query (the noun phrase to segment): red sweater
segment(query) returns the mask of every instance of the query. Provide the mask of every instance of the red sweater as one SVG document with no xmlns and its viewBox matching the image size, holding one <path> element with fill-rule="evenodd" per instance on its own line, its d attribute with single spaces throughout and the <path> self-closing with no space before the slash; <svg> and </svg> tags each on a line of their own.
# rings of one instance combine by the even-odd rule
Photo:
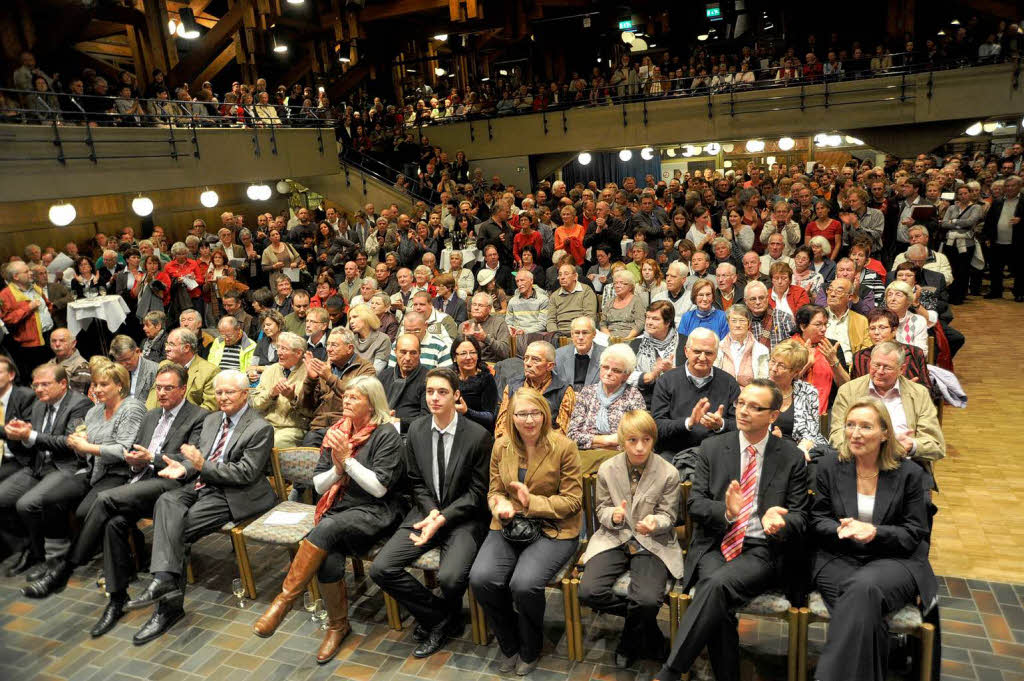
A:
<svg viewBox="0 0 1024 681">
<path fill-rule="evenodd" d="M 531 230 L 531 232 L 528 236 L 521 231 L 515 235 L 513 245 L 513 252 L 515 263 L 521 263 L 521 251 L 524 246 L 532 246 L 535 256 L 539 256 L 543 248 L 543 239 L 539 232 L 535 230 Z"/>
<path fill-rule="evenodd" d="M 191 259 L 186 259 L 185 264 L 179 264 L 175 259 L 165 265 L 164 271 L 170 279 L 172 283 L 178 279 L 189 274 L 192 274 L 199 286 L 190 291 L 190 296 L 194 299 L 202 296 L 202 286 L 205 282 L 205 269 L 200 265 L 198 261 Z"/>
</svg>

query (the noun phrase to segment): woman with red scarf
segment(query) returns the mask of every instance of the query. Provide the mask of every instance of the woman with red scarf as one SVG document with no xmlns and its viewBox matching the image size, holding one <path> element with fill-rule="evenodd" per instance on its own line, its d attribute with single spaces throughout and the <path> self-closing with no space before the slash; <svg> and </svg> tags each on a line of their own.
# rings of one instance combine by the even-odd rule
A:
<svg viewBox="0 0 1024 681">
<path fill-rule="evenodd" d="M 405 512 L 395 488 L 405 475 L 402 439 L 392 422 L 384 388 L 374 376 L 361 376 L 350 380 L 344 392 L 342 418 L 325 433 L 313 484 L 321 496 L 314 514 L 314 528 L 300 544 L 280 593 L 253 627 L 257 636 L 268 637 L 273 634 L 311 579 L 316 575 L 328 615 L 326 635 L 317 653 L 317 662 L 323 664 L 334 658 L 349 631 L 347 590 L 344 578 L 346 557 L 362 554 L 383 539 L 392 535 Z"/>
</svg>

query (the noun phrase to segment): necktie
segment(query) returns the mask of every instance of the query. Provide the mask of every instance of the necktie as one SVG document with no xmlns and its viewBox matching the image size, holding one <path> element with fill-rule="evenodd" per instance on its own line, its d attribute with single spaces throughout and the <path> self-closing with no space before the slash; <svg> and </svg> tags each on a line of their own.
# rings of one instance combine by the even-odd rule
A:
<svg viewBox="0 0 1024 681">
<path fill-rule="evenodd" d="M 740 482 L 743 504 L 739 516 L 725 536 L 721 544 L 721 551 L 727 562 L 733 560 L 741 553 L 747 524 L 752 513 L 756 502 L 755 491 L 757 487 L 757 449 L 751 444 L 746 451 L 748 455 L 748 462 L 742 474 Z"/>
<path fill-rule="evenodd" d="M 165 410 L 152 436 L 150 450 L 154 460 L 161 455 L 163 445 L 169 430 L 171 422 L 171 412 Z"/>
<path fill-rule="evenodd" d="M 439 503 L 443 498 L 443 489 L 445 478 L 445 456 L 443 434 L 441 431 L 436 431 L 436 446 L 435 453 L 438 473 L 437 494 Z"/>
<path fill-rule="evenodd" d="M 218 460 L 224 452 L 231 420 L 225 416 L 216 444 L 212 452 L 207 458 L 207 462 L 213 462 Z M 198 479 L 195 484 L 195 491 L 202 489 L 206 484 Z"/>
</svg>

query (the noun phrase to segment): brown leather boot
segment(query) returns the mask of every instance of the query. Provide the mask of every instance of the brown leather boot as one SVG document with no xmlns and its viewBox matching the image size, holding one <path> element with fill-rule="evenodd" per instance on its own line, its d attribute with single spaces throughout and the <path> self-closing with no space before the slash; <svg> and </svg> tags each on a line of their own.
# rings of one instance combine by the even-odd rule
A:
<svg viewBox="0 0 1024 681">
<path fill-rule="evenodd" d="M 262 638 L 272 636 L 297 598 L 301 596 L 308 582 L 313 578 L 328 553 L 307 541 L 302 540 L 283 583 L 281 592 L 273 601 L 267 610 L 253 626 L 254 633 Z"/>
<path fill-rule="evenodd" d="M 323 664 L 333 659 L 339 651 L 343 640 L 351 631 L 348 619 L 348 608 L 347 587 L 345 582 L 342 580 L 334 583 L 320 584 L 320 590 L 328 616 L 328 628 L 322 643 L 317 653 L 317 663 Z"/>
</svg>

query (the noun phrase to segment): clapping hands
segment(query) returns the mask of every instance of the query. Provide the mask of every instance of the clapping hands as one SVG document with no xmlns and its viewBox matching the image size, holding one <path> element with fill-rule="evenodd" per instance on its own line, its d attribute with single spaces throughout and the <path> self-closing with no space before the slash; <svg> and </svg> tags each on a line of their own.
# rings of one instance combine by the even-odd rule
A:
<svg viewBox="0 0 1024 681">
<path fill-rule="evenodd" d="M 866 523 L 849 517 L 840 520 L 840 524 L 837 530 L 837 534 L 840 539 L 851 539 L 859 543 L 866 544 L 873 540 L 877 533 L 877 528 L 870 523 Z"/>
</svg>

